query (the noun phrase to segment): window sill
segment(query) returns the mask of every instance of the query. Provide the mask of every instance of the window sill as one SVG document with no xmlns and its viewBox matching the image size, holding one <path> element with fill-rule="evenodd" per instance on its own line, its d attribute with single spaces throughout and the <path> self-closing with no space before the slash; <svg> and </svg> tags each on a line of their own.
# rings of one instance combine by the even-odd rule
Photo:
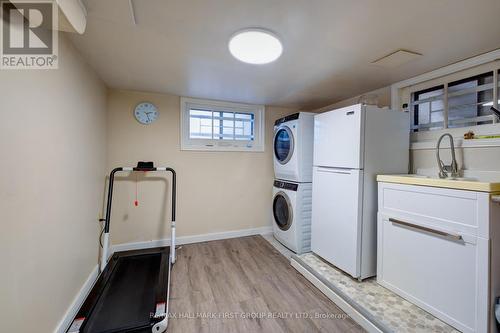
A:
<svg viewBox="0 0 500 333">
<path fill-rule="evenodd" d="M 259 152 L 264 152 L 264 147 L 256 146 L 252 147 L 232 146 L 205 146 L 201 145 L 193 146 L 183 146 L 185 145 L 181 146 L 181 151 L 203 151 L 226 152 L 250 152 L 250 153 L 254 152 L 258 153 Z"/>
<path fill-rule="evenodd" d="M 500 147 L 500 138 L 484 139 L 474 139 L 466 140 L 462 138 L 454 138 L 456 148 L 473 148 L 496 147 Z M 428 150 L 436 148 L 436 140 L 428 140 L 424 141 L 412 142 L 410 146 L 410 150 Z M 445 139 L 442 142 L 441 148 L 450 148 L 449 140 Z"/>
</svg>

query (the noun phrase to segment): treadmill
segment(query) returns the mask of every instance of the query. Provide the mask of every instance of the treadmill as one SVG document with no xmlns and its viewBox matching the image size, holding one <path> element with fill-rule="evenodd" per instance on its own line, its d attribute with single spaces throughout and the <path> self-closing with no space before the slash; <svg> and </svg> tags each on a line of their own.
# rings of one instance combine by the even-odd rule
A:
<svg viewBox="0 0 500 333">
<path fill-rule="evenodd" d="M 145 333 L 150 332 L 157 333 L 166 332 L 168 321 L 168 304 L 171 266 L 175 263 L 175 219 L 176 197 L 176 172 L 170 167 L 155 167 L 153 162 L 138 162 L 137 167 L 119 167 L 112 170 L 109 177 L 109 181 L 106 214 L 104 221 L 102 252 L 100 267 L 100 274 L 91 291 L 75 317 L 67 332 L 72 333 L 105 333 L 124 332 Z M 117 252 L 108 260 L 110 222 L 114 177 L 117 172 L 149 172 L 152 171 L 166 171 L 172 173 L 172 210 L 171 233 L 171 245 L 166 247 Z"/>
</svg>

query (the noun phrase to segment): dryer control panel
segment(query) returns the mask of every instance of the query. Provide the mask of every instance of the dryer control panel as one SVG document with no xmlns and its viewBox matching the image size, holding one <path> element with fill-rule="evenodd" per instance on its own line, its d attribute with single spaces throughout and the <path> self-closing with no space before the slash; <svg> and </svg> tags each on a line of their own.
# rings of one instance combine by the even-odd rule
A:
<svg viewBox="0 0 500 333">
<path fill-rule="evenodd" d="M 283 181 L 275 180 L 274 183 L 274 187 L 275 187 L 287 190 L 297 191 L 298 187 L 298 184 L 285 182 Z"/>
</svg>

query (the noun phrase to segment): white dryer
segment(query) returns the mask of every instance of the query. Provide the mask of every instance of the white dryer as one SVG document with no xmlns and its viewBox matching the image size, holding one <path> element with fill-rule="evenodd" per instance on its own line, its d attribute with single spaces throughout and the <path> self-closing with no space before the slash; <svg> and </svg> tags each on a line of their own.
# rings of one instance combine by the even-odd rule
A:
<svg viewBox="0 0 500 333">
<path fill-rule="evenodd" d="M 274 164 L 275 178 L 295 182 L 312 182 L 313 147 L 314 125 L 314 113 L 303 112 L 299 112 L 277 120 L 274 127 L 274 142 L 273 146 L 274 154 Z"/>
<path fill-rule="evenodd" d="M 275 180 L 273 190 L 273 203 L 272 207 L 273 213 L 273 232 L 276 239 L 285 246 L 294 252 L 300 254 L 310 251 L 311 241 L 311 222 L 312 200 L 312 183 L 295 183 Z"/>
</svg>

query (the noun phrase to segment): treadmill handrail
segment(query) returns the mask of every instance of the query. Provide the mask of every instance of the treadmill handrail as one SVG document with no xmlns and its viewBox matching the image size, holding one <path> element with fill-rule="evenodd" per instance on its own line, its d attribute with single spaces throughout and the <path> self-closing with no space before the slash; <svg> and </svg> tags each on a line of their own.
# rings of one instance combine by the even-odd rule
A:
<svg viewBox="0 0 500 333">
<path fill-rule="evenodd" d="M 115 175 L 118 172 L 139 172 L 162 171 L 172 172 L 172 197 L 171 220 L 171 229 L 172 233 L 171 237 L 172 247 L 171 251 L 174 263 L 175 261 L 175 231 L 176 209 L 176 172 L 173 168 L 167 167 L 137 168 L 139 167 L 115 167 L 110 173 L 109 177 L 108 192 L 106 210 L 104 230 L 104 240 L 100 267 L 102 272 L 106 266 L 108 259 L 109 236 L 110 226 L 110 221 L 112 205 L 113 188 Z"/>
</svg>

